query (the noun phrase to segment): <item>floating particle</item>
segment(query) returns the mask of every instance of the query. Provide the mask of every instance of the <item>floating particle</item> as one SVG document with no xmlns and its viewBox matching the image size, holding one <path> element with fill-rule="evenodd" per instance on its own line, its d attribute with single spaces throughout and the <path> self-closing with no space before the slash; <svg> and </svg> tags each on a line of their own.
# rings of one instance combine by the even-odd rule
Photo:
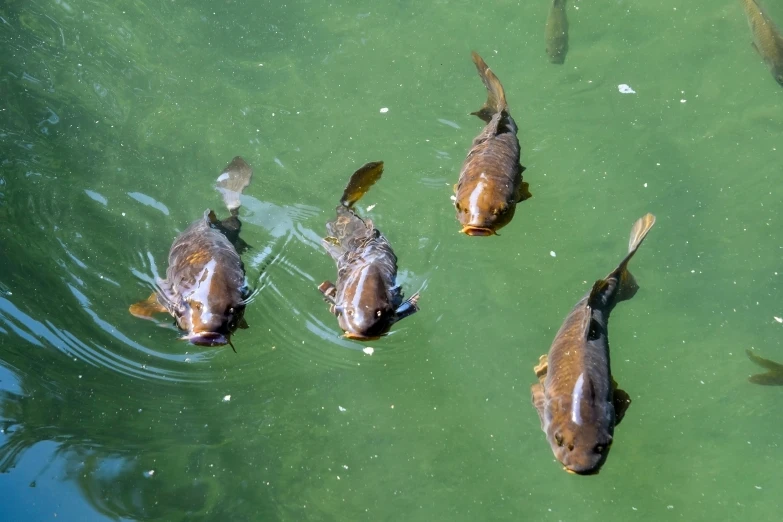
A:
<svg viewBox="0 0 783 522">
<path fill-rule="evenodd" d="M 368 206 L 366 210 L 369 212 L 370 211 L 376 207 L 376 204 L 371 204 L 373 205 Z"/>
<path fill-rule="evenodd" d="M 380 113 L 386 113 L 390 110 L 386 107 L 384 107 L 380 109 Z"/>
<path fill-rule="evenodd" d="M 555 256 L 556 258 L 556 252 L 554 251 L 550 251 L 550 256 L 554 258 Z"/>
<path fill-rule="evenodd" d="M 646 183 L 643 184 L 644 188 L 647 188 L 648 186 L 648 184 Z"/>
<path fill-rule="evenodd" d="M 372 355 L 374 352 L 374 348 L 370 347 L 366 347 L 362 349 L 363 352 L 368 355 Z"/>
<path fill-rule="evenodd" d="M 619 84 L 618 87 L 619 92 L 625 94 L 635 94 L 636 92 L 629 85 L 625 84 Z"/>
<path fill-rule="evenodd" d="M 155 471 L 154 469 L 152 470 L 150 470 L 143 472 L 144 477 L 146 478 L 150 478 L 154 475 Z"/>
<path fill-rule="evenodd" d="M 783 318 L 775 316 L 774 315 L 774 319 L 779 323 L 783 323 Z"/>
<path fill-rule="evenodd" d="M 227 395 L 223 397 L 223 402 L 229 402 L 231 399 L 231 395 Z"/>
<path fill-rule="evenodd" d="M 338 410 L 341 412 L 346 412 L 347 410 L 341 406 L 338 405 Z"/>
</svg>

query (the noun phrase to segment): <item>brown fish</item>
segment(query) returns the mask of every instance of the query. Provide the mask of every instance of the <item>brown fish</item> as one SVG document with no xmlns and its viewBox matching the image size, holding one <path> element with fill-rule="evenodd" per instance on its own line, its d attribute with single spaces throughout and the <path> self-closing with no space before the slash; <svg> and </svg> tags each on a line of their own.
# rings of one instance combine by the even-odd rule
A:
<svg viewBox="0 0 783 522">
<path fill-rule="evenodd" d="M 481 78 L 488 92 L 487 101 L 480 110 L 472 113 L 487 123 L 482 132 L 475 138 L 463 164 L 458 182 L 454 187 L 455 192 L 454 201 L 458 219 L 462 226 L 461 232 L 473 236 L 495 236 L 498 230 L 509 223 L 513 217 L 517 203 L 532 196 L 528 191 L 528 184 L 522 181 L 522 173 L 525 169 L 520 163 L 520 146 L 517 137 L 517 126 L 509 112 L 503 87 L 497 77 L 477 53 L 472 52 L 472 57 Z"/>
<path fill-rule="evenodd" d="M 247 328 L 244 313 L 247 299 L 251 293 L 245 279 L 244 267 L 239 253 L 248 247 L 239 237 L 241 223 L 238 217 L 238 210 L 241 204 L 239 196 L 252 178 L 252 168 L 238 155 L 226 167 L 217 179 L 216 189 L 222 194 L 231 216 L 219 222 L 213 210 L 206 210 L 202 218 L 194 222 L 174 240 L 170 250 L 165 280 L 158 280 L 156 290 L 148 299 L 132 305 L 129 310 L 134 316 L 149 319 L 156 313 L 168 312 L 174 317 L 180 329 L 189 332 L 182 339 L 196 345 L 205 346 L 231 345 L 230 336 L 239 328 Z"/>
<path fill-rule="evenodd" d="M 774 385 L 779 386 L 783 385 L 783 365 L 761 357 L 746 349 L 746 353 L 751 360 L 758 365 L 769 370 L 765 373 L 752 375 L 748 380 L 752 383 L 763 385 Z"/>
<path fill-rule="evenodd" d="M 558 64 L 564 64 L 568 49 L 568 22 L 566 12 L 566 0 L 552 0 L 546 23 L 545 30 L 546 52 L 551 63 Z"/>
<path fill-rule="evenodd" d="M 757 0 L 741 0 L 745 11 L 752 34 L 753 41 L 752 45 L 760 55 L 768 67 L 772 75 L 779 84 L 783 87 L 783 39 L 780 32 L 770 18 L 761 7 Z"/>
<path fill-rule="evenodd" d="M 575 305 L 558 332 L 547 355 L 542 355 L 535 372 L 540 381 L 531 387 L 532 401 L 539 415 L 542 428 L 557 460 L 570 472 L 580 474 L 592 474 L 597 472 L 606 460 L 613 438 L 614 427 L 620 422 L 631 400 L 627 394 L 618 388 L 611 374 L 607 326 L 610 314 L 617 302 L 632 298 L 639 288 L 626 266 L 655 222 L 653 214 L 647 214 L 634 224 L 630 235 L 629 252 L 617 268 L 605 278 L 597 281 L 589 292 Z"/>
<path fill-rule="evenodd" d="M 418 292 L 404 302 L 401 287 L 396 284 L 397 259 L 388 241 L 370 220 L 364 220 L 355 213 L 353 206 L 381 176 L 383 171 L 383 162 L 372 162 L 364 165 L 353 174 L 336 209 L 336 219 L 327 223 L 328 236 L 321 243 L 336 262 L 338 270 L 337 286 L 327 280 L 318 287 L 330 305 L 330 312 L 337 316 L 340 327 L 345 333 L 345 337 L 357 340 L 374 340 L 388 333 L 393 324 L 418 311 Z"/>
</svg>

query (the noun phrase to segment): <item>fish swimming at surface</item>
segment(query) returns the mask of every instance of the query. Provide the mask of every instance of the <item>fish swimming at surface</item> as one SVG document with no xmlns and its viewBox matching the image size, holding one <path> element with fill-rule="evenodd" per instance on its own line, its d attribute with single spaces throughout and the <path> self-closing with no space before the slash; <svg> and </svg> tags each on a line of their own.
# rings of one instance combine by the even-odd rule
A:
<svg viewBox="0 0 783 522">
<path fill-rule="evenodd" d="M 462 226 L 461 232 L 471 236 L 484 236 L 497 235 L 497 231 L 509 223 L 514 215 L 517 203 L 531 197 L 527 184 L 522 179 L 522 174 L 525 169 L 520 163 L 520 147 L 517 135 L 517 126 L 509 112 L 504 90 L 498 78 L 477 53 L 473 52 L 471 56 L 488 93 L 487 101 L 480 110 L 472 113 L 487 123 L 475 139 L 463 163 L 458 182 L 454 187 L 455 194 L 453 198 L 458 220 Z"/>
<path fill-rule="evenodd" d="M 318 288 L 330 305 L 330 312 L 337 316 L 338 323 L 347 338 L 364 341 L 376 339 L 386 334 L 394 324 L 418 311 L 418 292 L 405 301 L 400 286 L 396 284 L 397 258 L 388 241 L 370 220 L 364 220 L 356 214 L 353 206 L 381 176 L 383 171 L 383 162 L 372 162 L 364 165 L 353 174 L 336 209 L 336 218 L 326 224 L 328 235 L 321 243 L 338 265 L 337 285 L 325 280 Z"/>
<path fill-rule="evenodd" d="M 757 0 L 741 0 L 752 34 L 753 46 L 766 64 L 777 83 L 783 86 L 783 38 L 780 32 L 771 19 L 764 11 Z"/>
<path fill-rule="evenodd" d="M 608 322 L 611 311 L 618 302 L 632 298 L 639 288 L 626 266 L 656 221 L 652 214 L 647 214 L 635 222 L 631 232 L 628 253 L 616 269 L 603 279 L 596 281 L 592 288 L 573 308 L 557 333 L 548 353 L 542 356 L 534 370 L 539 381 L 531 387 L 532 402 L 538 413 L 542 428 L 555 456 L 568 472 L 579 474 L 596 474 L 605 461 L 612 443 L 615 426 L 620 423 L 631 400 L 627 393 L 617 387 L 611 373 L 608 334 Z"/>
<path fill-rule="evenodd" d="M 239 236 L 241 225 L 238 214 L 241 205 L 240 195 L 250 182 L 253 169 L 238 155 L 226 167 L 217 179 L 216 188 L 221 194 L 230 214 L 226 219 L 219 221 L 213 210 L 206 210 L 201 218 L 195 221 L 174 240 L 169 252 L 166 279 L 156 281 L 156 289 L 149 298 L 131 306 L 129 312 L 139 318 L 151 319 L 154 314 L 167 312 L 174 317 L 179 328 L 188 332 L 182 339 L 201 346 L 233 345 L 230 338 L 237 328 L 247 328 L 244 313 L 250 291 L 245 279 L 244 267 L 239 253 L 248 247 Z"/>
</svg>

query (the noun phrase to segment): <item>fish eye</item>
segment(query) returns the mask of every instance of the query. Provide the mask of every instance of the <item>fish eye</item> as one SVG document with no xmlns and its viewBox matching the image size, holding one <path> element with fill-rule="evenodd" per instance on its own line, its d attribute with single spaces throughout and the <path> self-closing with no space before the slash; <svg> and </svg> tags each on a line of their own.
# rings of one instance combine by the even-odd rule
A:
<svg viewBox="0 0 783 522">
<path fill-rule="evenodd" d="M 228 313 L 230 314 L 234 314 L 235 311 L 233 307 L 231 307 L 228 309 Z"/>
<path fill-rule="evenodd" d="M 556 433 L 555 436 L 555 440 L 558 446 L 561 447 L 563 446 L 564 442 L 563 437 L 560 433 Z"/>
<path fill-rule="evenodd" d="M 595 453 L 601 454 L 605 451 L 606 447 L 602 444 L 597 444 L 594 449 Z"/>
<path fill-rule="evenodd" d="M 567 445 L 569 451 L 573 451 L 574 447 L 574 444 L 573 443 L 569 443 L 568 446 Z"/>
<path fill-rule="evenodd" d="M 353 309 L 349 309 L 347 312 L 347 313 L 349 316 L 353 316 L 354 315 L 354 311 Z"/>
</svg>

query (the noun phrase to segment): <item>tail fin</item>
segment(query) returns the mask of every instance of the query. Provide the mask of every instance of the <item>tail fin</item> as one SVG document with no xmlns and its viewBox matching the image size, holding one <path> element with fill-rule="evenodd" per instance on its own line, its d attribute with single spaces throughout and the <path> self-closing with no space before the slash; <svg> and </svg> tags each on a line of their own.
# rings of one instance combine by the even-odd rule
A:
<svg viewBox="0 0 783 522">
<path fill-rule="evenodd" d="M 340 203 L 343 207 L 351 208 L 369 189 L 373 185 L 380 179 L 383 172 L 384 163 L 381 161 L 377 162 L 371 162 L 364 165 L 357 170 L 351 177 L 343 193 Z"/>
<path fill-rule="evenodd" d="M 236 213 L 241 205 L 239 196 L 250 183 L 252 176 L 252 168 L 240 156 L 236 156 L 223 170 L 216 182 L 216 189 L 222 194 L 224 202 L 232 214 Z"/>
<path fill-rule="evenodd" d="M 473 50 L 472 55 L 473 61 L 482 80 L 488 92 L 487 100 L 481 109 L 470 114 L 477 116 L 487 123 L 489 123 L 493 115 L 508 109 L 503 88 L 498 78 L 480 56 Z"/>
<path fill-rule="evenodd" d="M 633 297 L 638 289 L 638 286 L 632 274 L 628 271 L 627 266 L 629 262 L 655 223 L 655 215 L 648 213 L 635 222 L 632 228 L 629 241 L 629 250 L 627 255 L 615 270 L 609 277 L 614 276 L 619 277 L 620 283 L 620 287 L 618 297 L 620 301 L 629 299 Z"/>
</svg>

